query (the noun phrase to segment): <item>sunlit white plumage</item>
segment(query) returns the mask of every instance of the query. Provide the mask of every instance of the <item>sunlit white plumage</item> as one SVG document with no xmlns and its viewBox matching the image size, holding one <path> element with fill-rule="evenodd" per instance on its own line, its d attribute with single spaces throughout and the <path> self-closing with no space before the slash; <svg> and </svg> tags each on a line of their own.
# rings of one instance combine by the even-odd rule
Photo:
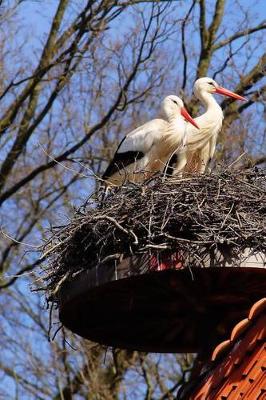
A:
<svg viewBox="0 0 266 400">
<path fill-rule="evenodd" d="M 148 122 L 126 135 L 118 147 L 113 159 L 103 175 L 103 179 L 109 184 L 114 185 L 122 185 L 125 181 L 136 182 L 142 182 L 158 171 L 163 171 L 168 160 L 173 153 L 178 152 L 184 147 L 186 139 L 186 124 L 184 118 L 192 124 L 194 124 L 193 120 L 185 109 L 182 101 L 178 96 L 170 95 L 165 98 L 162 103 L 162 108 L 163 118 L 154 119 Z"/>
<path fill-rule="evenodd" d="M 194 93 L 198 100 L 200 100 L 206 110 L 205 113 L 195 119 L 196 122 L 200 129 L 195 129 L 193 126 L 189 125 L 187 129 L 187 151 L 179 158 L 174 172 L 175 174 L 182 170 L 188 172 L 197 172 L 204 173 L 209 163 L 214 156 L 218 134 L 221 130 L 223 121 L 223 111 L 213 96 L 213 94 L 221 94 L 239 100 L 245 100 L 243 97 L 219 86 L 213 79 L 206 77 L 197 80 L 194 85 Z"/>
</svg>

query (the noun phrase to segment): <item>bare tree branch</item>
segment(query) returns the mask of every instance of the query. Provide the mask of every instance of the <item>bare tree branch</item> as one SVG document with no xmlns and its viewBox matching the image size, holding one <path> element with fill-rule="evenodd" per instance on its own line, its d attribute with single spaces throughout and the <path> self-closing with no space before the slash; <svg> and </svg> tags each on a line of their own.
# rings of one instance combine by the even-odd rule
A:
<svg viewBox="0 0 266 400">
<path fill-rule="evenodd" d="M 69 0 L 60 0 L 50 31 L 47 41 L 42 53 L 39 64 L 33 75 L 34 77 L 28 84 L 22 92 L 15 101 L 9 108 L 2 117 L 0 123 L 0 134 L 6 131 L 6 130 L 14 120 L 19 110 L 21 105 L 31 93 L 44 74 L 46 73 L 48 66 L 55 52 L 55 38 L 58 32 Z"/>
<path fill-rule="evenodd" d="M 248 90 L 265 76 L 266 62 L 266 53 L 260 57 L 258 62 L 245 76 L 241 77 L 241 80 L 235 89 L 235 92 L 244 95 Z M 225 99 L 221 105 L 224 110 L 224 117 L 225 115 L 224 123 L 227 128 L 238 116 L 239 108 L 238 103 L 233 101 L 229 99 Z"/>
<path fill-rule="evenodd" d="M 185 17 L 182 22 L 181 27 L 181 32 L 182 46 L 183 60 L 184 58 L 183 69 L 183 75 L 182 90 L 184 90 L 186 86 L 187 76 L 187 58 L 185 40 L 185 30 L 186 24 L 191 13 L 196 4 L 196 0 L 193 0 L 193 1 Z"/>
<path fill-rule="evenodd" d="M 218 43 L 213 46 L 213 51 L 215 51 L 242 37 L 247 36 L 258 31 L 266 29 L 266 23 L 264 20 L 263 22 L 256 26 L 251 28 L 248 28 L 239 32 L 238 32 L 227 38 Z"/>
<path fill-rule="evenodd" d="M 221 24 L 224 12 L 225 0 L 217 0 L 216 3 L 214 16 L 212 21 L 209 27 L 208 46 L 211 49 L 213 45 L 213 43 L 215 39 L 216 34 Z"/>
<path fill-rule="evenodd" d="M 206 75 L 209 67 L 211 57 L 213 50 L 213 43 L 215 39 L 215 36 L 218 30 L 222 20 L 224 9 L 224 0 L 216 0 L 215 12 L 211 23 L 207 31 L 206 22 L 206 17 L 205 15 L 206 11 L 206 7 L 205 0 L 200 0 L 200 27 L 201 47 L 201 51 L 197 68 L 197 72 L 196 74 L 197 78 L 201 77 Z"/>
</svg>

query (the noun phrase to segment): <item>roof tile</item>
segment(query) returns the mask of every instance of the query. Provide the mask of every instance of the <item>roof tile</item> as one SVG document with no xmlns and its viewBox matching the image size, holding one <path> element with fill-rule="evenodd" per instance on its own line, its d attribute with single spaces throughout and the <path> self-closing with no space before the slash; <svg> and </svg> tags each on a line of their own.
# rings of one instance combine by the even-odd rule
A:
<svg viewBox="0 0 266 400">
<path fill-rule="evenodd" d="M 219 344 L 213 351 L 207 370 L 207 374 L 194 393 L 189 400 L 266 400 L 266 301 L 265 297 L 254 304 L 251 309 L 247 318 L 239 322 L 233 329 L 231 333 L 230 339 Z"/>
<path fill-rule="evenodd" d="M 217 357 L 221 356 L 221 355 L 224 351 L 228 350 L 228 345 L 229 347 L 231 343 L 230 340 L 226 340 L 226 341 L 221 342 L 215 349 L 212 355 L 211 360 L 214 361 Z"/>
<path fill-rule="evenodd" d="M 257 315 L 265 310 L 266 312 L 266 298 L 262 298 L 253 305 L 250 310 L 248 318 L 250 320 L 256 317 Z"/>
<path fill-rule="evenodd" d="M 245 394 L 244 399 L 247 400 L 257 400 L 261 395 L 260 399 L 263 400 L 261 399 L 265 400 L 266 398 L 266 378 L 265 374 L 262 374 L 258 380 L 257 379 L 256 384 L 253 383 Z"/>
<path fill-rule="evenodd" d="M 230 339 L 231 342 L 238 338 L 244 331 L 247 327 L 249 323 L 249 319 L 247 318 L 241 321 L 236 325 L 235 326 L 232 331 Z"/>
</svg>

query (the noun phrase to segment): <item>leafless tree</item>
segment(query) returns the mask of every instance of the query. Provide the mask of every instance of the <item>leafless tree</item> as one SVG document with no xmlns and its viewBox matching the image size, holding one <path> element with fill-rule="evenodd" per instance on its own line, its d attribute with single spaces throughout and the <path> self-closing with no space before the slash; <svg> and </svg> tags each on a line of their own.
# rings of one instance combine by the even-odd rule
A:
<svg viewBox="0 0 266 400">
<path fill-rule="evenodd" d="M 245 152 L 253 165 L 265 162 L 263 123 L 265 119 L 265 55 L 260 45 L 265 34 L 266 22 L 261 19 L 259 11 L 261 2 L 254 0 L 244 7 L 238 0 L 228 2 L 224 0 L 160 1 L 141 0 L 117 1 L 102 0 L 90 1 L 59 0 L 52 3 L 11 0 L 0 2 L 0 101 L 0 179 L 1 235 L 0 247 L 1 343 L 0 369 L 1 373 L 0 397 L 23 399 L 114 399 L 119 398 L 174 399 L 179 386 L 189 377 L 192 357 L 185 355 L 148 355 L 123 351 L 112 351 L 73 336 L 63 329 L 59 330 L 54 341 L 48 341 L 49 312 L 45 310 L 45 302 L 42 291 L 31 293 L 29 287 L 35 281 L 41 290 L 42 284 L 38 274 L 39 258 L 38 247 L 49 234 L 50 226 L 63 223 L 71 214 L 74 206 L 80 205 L 95 188 L 95 176 L 100 175 L 121 137 L 132 128 L 156 114 L 163 96 L 175 92 L 182 94 L 193 115 L 201 111 L 191 93 L 194 80 L 203 75 L 213 76 L 218 82 L 248 98 L 245 104 L 226 100 L 222 102 L 225 115 L 224 128 L 217 151 L 217 160 L 231 163 Z M 60 326 L 55 317 L 50 334 L 52 338 Z"/>
</svg>

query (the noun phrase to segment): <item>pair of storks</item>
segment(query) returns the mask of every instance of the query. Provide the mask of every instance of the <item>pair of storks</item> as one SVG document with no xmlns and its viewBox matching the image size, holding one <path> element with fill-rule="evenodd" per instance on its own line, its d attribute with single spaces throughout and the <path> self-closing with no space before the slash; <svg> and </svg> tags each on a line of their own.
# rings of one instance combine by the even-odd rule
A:
<svg viewBox="0 0 266 400">
<path fill-rule="evenodd" d="M 194 120 L 185 109 L 183 102 L 180 98 L 174 95 L 167 96 L 162 103 L 163 118 L 153 119 L 129 133 L 121 141 L 111 162 L 103 175 L 103 179 L 110 185 L 120 186 L 127 181 L 141 183 L 156 173 L 164 171 L 168 175 L 181 175 L 183 171 L 203 173 L 214 155 L 218 133 L 222 129 L 223 113 L 221 108 L 212 95 L 216 93 L 240 100 L 246 99 L 220 86 L 211 78 L 205 77 L 197 80 L 194 85 L 194 93 L 197 99 L 201 101 L 206 111 Z"/>
</svg>

